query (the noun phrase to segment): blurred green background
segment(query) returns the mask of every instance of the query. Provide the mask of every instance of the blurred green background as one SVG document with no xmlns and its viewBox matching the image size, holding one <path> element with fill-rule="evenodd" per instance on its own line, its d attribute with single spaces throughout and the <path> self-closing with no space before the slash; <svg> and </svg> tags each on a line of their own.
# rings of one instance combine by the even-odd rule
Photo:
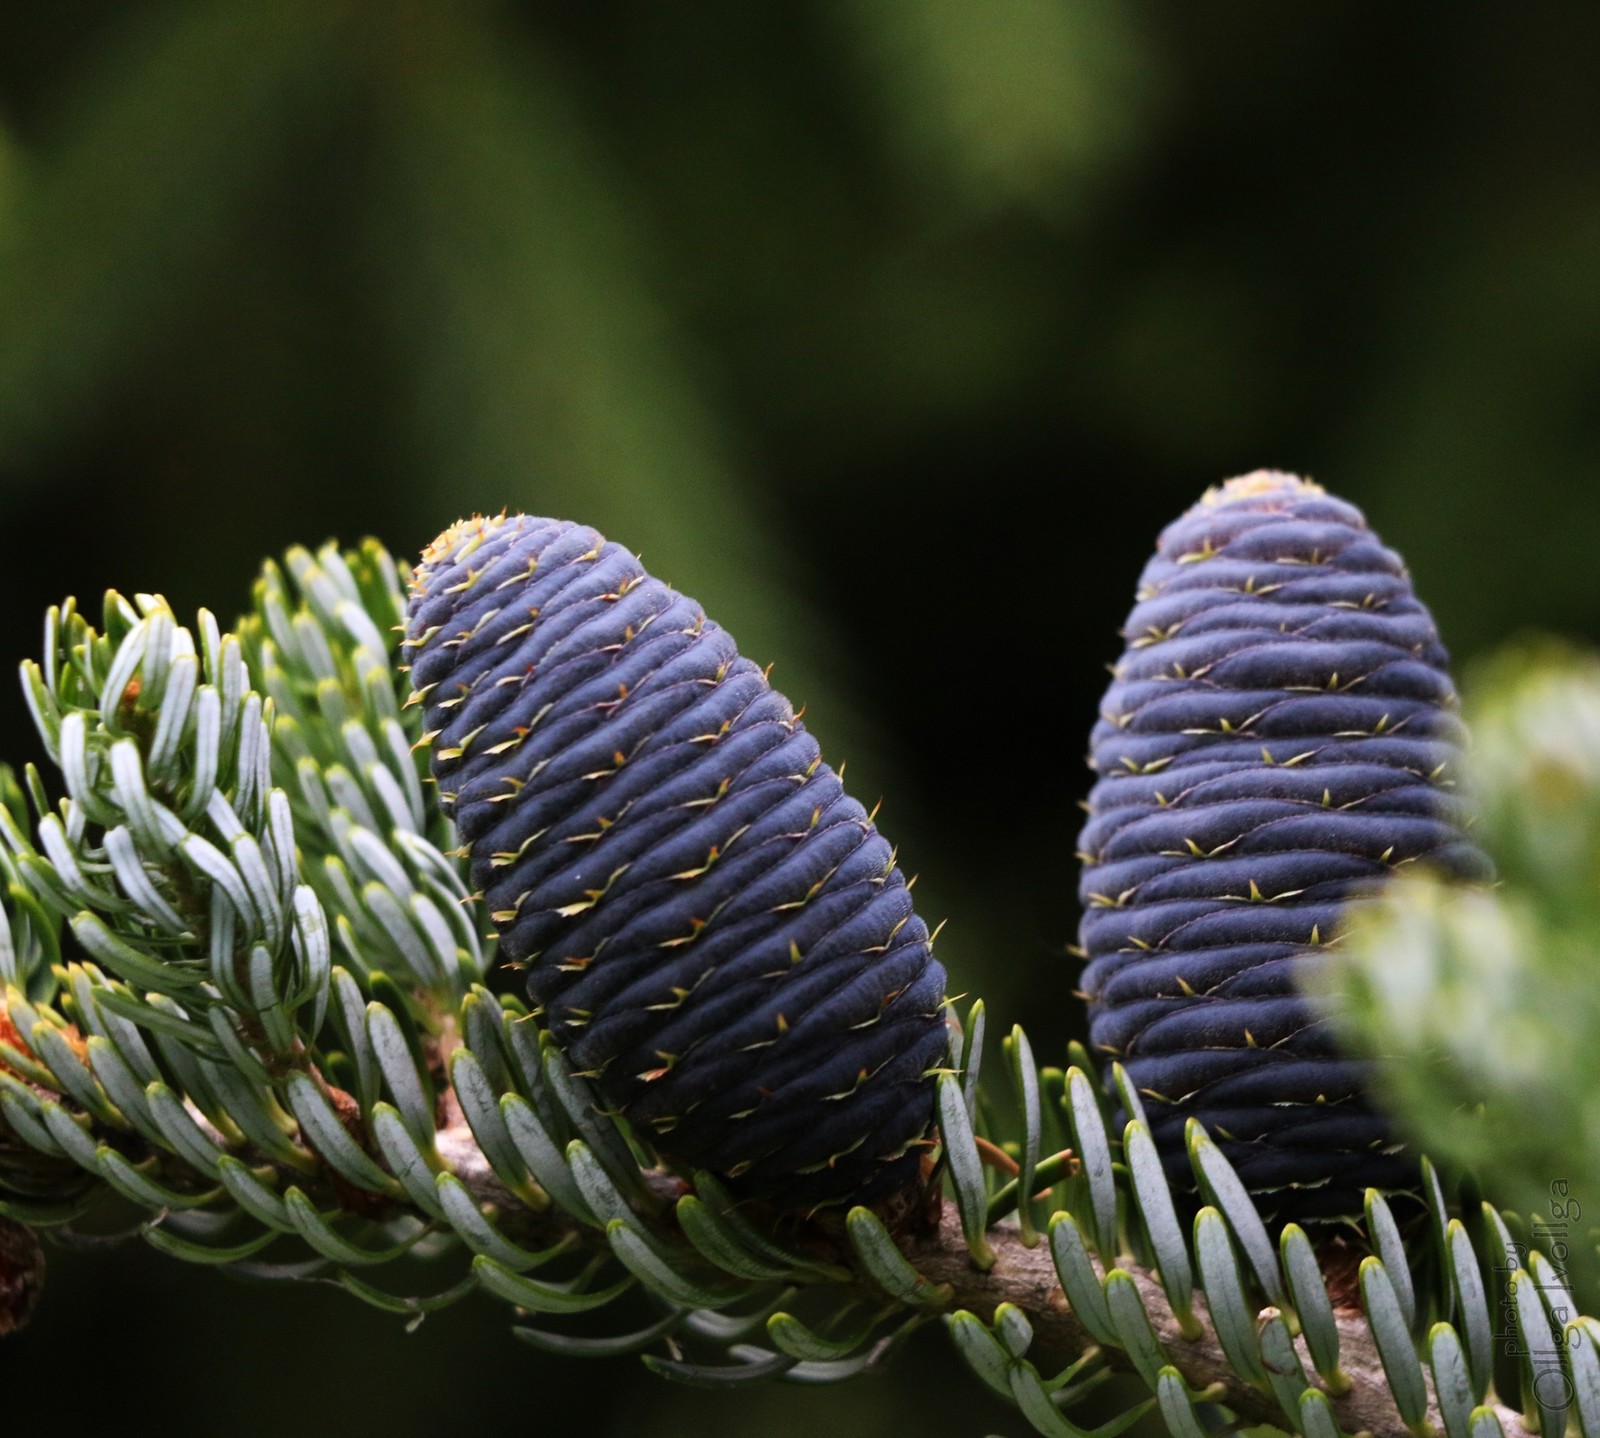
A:
<svg viewBox="0 0 1600 1438">
<path fill-rule="evenodd" d="M 1082 1025 L 1070 958 L 1083 747 L 1119 625 L 1155 531 L 1213 481 L 1263 464 L 1309 472 L 1359 504 L 1408 559 L 1451 647 L 1466 658 L 1529 626 L 1600 638 L 1600 102 L 1594 82 L 1600 8 L 1039 0 L 798 0 L 786 5 L 267 0 L 4 0 L 0 39 L 0 659 L 34 653 L 45 604 L 115 586 L 235 615 L 261 558 L 291 542 L 374 534 L 409 555 L 460 513 L 508 507 L 593 521 L 710 609 L 787 689 L 902 851 L 958 991 L 984 995 L 1002 1026 L 1023 1018 L 1047 1062 Z M 154 1420 L 166 1434 L 436 1434 L 507 1422 L 582 1433 L 900 1434 L 914 1421 L 954 1434 L 1017 1428 L 927 1333 L 889 1374 L 834 1391 L 704 1395 L 650 1380 L 633 1362 L 566 1367 L 515 1344 L 497 1305 L 466 1303 L 412 1333 L 330 1290 L 254 1290 L 121 1247 L 57 1255 L 35 1327 L 0 1348 L 1 1411 L 17 1431 Z M 35 756 L 19 695 L 0 685 L 0 754 Z"/>
</svg>

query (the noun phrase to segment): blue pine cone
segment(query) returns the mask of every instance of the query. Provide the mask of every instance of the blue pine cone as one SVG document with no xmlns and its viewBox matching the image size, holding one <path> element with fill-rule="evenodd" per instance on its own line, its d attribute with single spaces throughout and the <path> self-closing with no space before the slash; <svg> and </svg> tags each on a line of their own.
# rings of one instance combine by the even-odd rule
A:
<svg viewBox="0 0 1600 1438">
<path fill-rule="evenodd" d="M 460 522 L 431 545 L 414 577 L 406 639 L 442 806 L 454 820 L 509 961 L 526 967 L 529 996 L 570 1061 L 665 1159 L 724 1175 L 735 1192 L 792 1209 L 882 1200 L 915 1183 L 933 1119 L 933 1070 L 945 1059 L 944 976 L 889 844 L 826 763 L 789 702 L 696 603 L 647 573 L 634 554 L 579 524 L 516 515 Z"/>
<path fill-rule="evenodd" d="M 1127 643 L 1092 734 L 1090 816 L 1080 836 L 1082 925 L 1091 1043 L 1107 1061 L 1120 1060 L 1140 1094 L 1173 1179 L 1187 1181 L 1183 1129 L 1191 1115 L 1206 1124 L 1264 1210 L 1281 1218 L 1330 1219 L 1360 1213 L 1364 1188 L 1401 1189 L 1415 1181 L 1415 1166 L 1366 1099 L 1367 1066 L 1337 1052 L 1326 1023 L 1297 992 L 1296 979 L 1336 938 L 1347 905 L 1414 860 L 1468 880 L 1488 878 L 1488 862 L 1465 834 L 1466 810 L 1454 787 L 1464 738 L 1445 652 L 1398 556 L 1379 542 L 1357 509 L 1296 476 L 1260 471 L 1215 488 L 1162 533 L 1123 633 Z"/>
</svg>

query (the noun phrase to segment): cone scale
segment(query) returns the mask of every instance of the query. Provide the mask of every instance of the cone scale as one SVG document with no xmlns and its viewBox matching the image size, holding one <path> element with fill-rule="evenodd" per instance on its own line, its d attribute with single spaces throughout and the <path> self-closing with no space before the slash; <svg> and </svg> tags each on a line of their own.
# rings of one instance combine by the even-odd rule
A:
<svg viewBox="0 0 1600 1438">
<path fill-rule="evenodd" d="M 1304 1221 L 1358 1215 L 1366 1186 L 1397 1191 L 1415 1182 L 1415 1165 L 1367 1099 L 1368 1065 L 1339 1053 L 1327 1023 L 1302 997 L 1297 982 L 1335 943 L 1348 909 L 1405 865 L 1419 861 L 1468 880 L 1488 878 L 1487 862 L 1466 834 L 1466 809 L 1455 788 L 1464 734 L 1443 648 L 1398 556 L 1382 545 L 1355 508 L 1295 476 L 1261 471 L 1216 488 L 1162 533 L 1124 630 L 1126 644 L 1091 737 L 1089 818 L 1080 835 L 1083 973 L 1092 1045 L 1107 1064 L 1120 1060 L 1142 1097 L 1170 1175 L 1188 1182 L 1183 1130 L 1190 1116 L 1206 1124 L 1266 1213 Z"/>
<path fill-rule="evenodd" d="M 669 1162 L 723 1174 L 735 1192 L 793 1209 L 882 1200 L 915 1183 L 933 1117 L 933 1070 L 945 1059 L 944 976 L 890 846 L 828 765 L 789 703 L 697 604 L 647 573 L 635 555 L 581 525 L 517 515 L 460 523 L 431 545 L 414 577 L 405 640 L 442 807 L 454 820 L 507 959 L 526 968 L 529 997 L 576 1070 Z"/>
</svg>

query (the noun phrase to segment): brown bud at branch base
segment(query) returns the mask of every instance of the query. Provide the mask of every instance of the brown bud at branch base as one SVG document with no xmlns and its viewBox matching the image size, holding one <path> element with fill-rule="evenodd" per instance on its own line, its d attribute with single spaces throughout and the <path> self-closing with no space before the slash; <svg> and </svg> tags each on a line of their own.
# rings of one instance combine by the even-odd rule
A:
<svg viewBox="0 0 1600 1438">
<path fill-rule="evenodd" d="M 32 1229 L 8 1219 L 0 1218 L 0 1339 L 25 1326 L 31 1316 L 43 1287 L 45 1260 L 38 1238 Z"/>
</svg>

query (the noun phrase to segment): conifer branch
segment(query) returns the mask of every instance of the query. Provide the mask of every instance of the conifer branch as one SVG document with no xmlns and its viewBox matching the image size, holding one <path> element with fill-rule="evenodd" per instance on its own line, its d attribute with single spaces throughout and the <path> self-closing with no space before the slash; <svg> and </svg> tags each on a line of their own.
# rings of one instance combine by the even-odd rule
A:
<svg viewBox="0 0 1600 1438">
<path fill-rule="evenodd" d="M 931 1224 L 903 1235 L 899 1244 L 911 1264 L 932 1283 L 950 1285 L 945 1311 L 965 1310 L 986 1317 L 1006 1303 L 1023 1312 L 1035 1332 L 1030 1359 L 1045 1370 L 1065 1367 L 1096 1346 L 1096 1340 L 1065 1299 L 1046 1245 L 1025 1246 L 1014 1221 L 1003 1221 L 987 1232 L 996 1262 L 986 1271 L 973 1264 L 955 1201 L 943 1199 Z M 1158 1275 L 1124 1254 L 1118 1265 L 1132 1277 L 1162 1348 L 1191 1388 L 1251 1423 L 1282 1425 L 1283 1412 L 1271 1394 L 1241 1378 L 1218 1341 L 1202 1296 L 1194 1304 L 1205 1331 L 1198 1337 L 1186 1337 L 1165 1296 Z M 1340 1367 L 1350 1383 L 1348 1391 L 1331 1399 L 1338 1427 L 1347 1434 L 1369 1433 L 1374 1438 L 1417 1438 L 1398 1413 L 1382 1362 L 1360 1307 L 1349 1303 L 1334 1308 L 1340 1336 Z M 517 1214 L 518 1202 L 500 1183 L 463 1122 L 439 1131 L 439 1148 L 482 1208 L 496 1210 L 531 1242 L 552 1243 L 581 1227 L 561 1210 Z M 1519 1413 L 1495 1399 L 1487 1404 L 1508 1436 L 1525 1431 Z M 653 1191 L 665 1203 L 683 1187 L 668 1175 L 653 1175 Z M 1427 1419 L 1431 1432 L 1444 1432 L 1438 1404 L 1430 1381 Z M 875 1296 L 869 1280 L 857 1274 L 857 1285 L 865 1297 Z M 1308 1372 L 1313 1369 L 1302 1338 L 1295 1345 Z M 1129 1361 L 1113 1352 L 1111 1365 L 1132 1371 Z M 848 1249 L 840 1248 L 838 1259 L 848 1262 Z"/>
<path fill-rule="evenodd" d="M 937 1128 L 892 1156 L 922 1182 L 851 1206 L 731 1198 L 723 1178 L 659 1157 L 521 999 L 486 987 L 497 966 L 476 927 L 448 825 L 426 798 L 394 684 L 392 628 L 405 607 L 394 561 L 371 546 L 288 556 L 295 588 L 271 565 L 236 636 L 201 615 L 198 643 L 159 599 L 108 597 L 100 631 L 68 604 L 50 616 L 43 663 L 25 667 L 28 697 L 67 796 L 55 802 L 39 773 L 0 777 L 0 1332 L 26 1318 L 41 1272 L 32 1229 L 65 1226 L 106 1202 L 140 1214 L 137 1232 L 172 1256 L 271 1277 L 333 1281 L 370 1304 L 415 1317 L 481 1289 L 533 1318 L 517 1335 L 566 1356 L 636 1353 L 662 1375 L 701 1385 L 843 1380 L 877 1364 L 910 1331 L 940 1317 L 966 1364 L 1047 1438 L 1086 1438 L 1069 1416 L 1078 1399 L 1121 1369 L 1151 1392 L 1092 1435 L 1112 1438 L 1155 1404 L 1176 1438 L 1198 1438 L 1223 1413 L 1317 1438 L 1369 1432 L 1375 1438 L 1503 1438 L 1513 1425 L 1557 1438 L 1567 1415 L 1533 1362 L 1560 1376 L 1587 1435 L 1600 1433 L 1600 1325 L 1579 1315 L 1554 1264 L 1489 1205 L 1451 1204 L 1424 1160 L 1425 1215 L 1404 1238 L 1385 1197 L 1370 1187 L 1330 1277 L 1306 1232 L 1290 1222 L 1276 1240 L 1224 1151 L 1191 1119 L 1185 1169 L 1158 1155 L 1140 1092 L 1114 1063 L 1107 1095 L 1079 1044 L 1063 1069 L 1038 1065 L 1020 1027 L 1002 1042 L 1015 1107 L 983 1087 L 984 1008 L 945 1015 L 948 1061 L 924 1072 Z M 561 1315 L 598 1309 L 631 1292 L 656 1315 L 643 1329 L 597 1338 L 559 1332 Z M 442 1292 L 403 1298 L 376 1276 L 412 1272 L 409 1257 L 448 1261 L 457 1275 Z"/>
</svg>

